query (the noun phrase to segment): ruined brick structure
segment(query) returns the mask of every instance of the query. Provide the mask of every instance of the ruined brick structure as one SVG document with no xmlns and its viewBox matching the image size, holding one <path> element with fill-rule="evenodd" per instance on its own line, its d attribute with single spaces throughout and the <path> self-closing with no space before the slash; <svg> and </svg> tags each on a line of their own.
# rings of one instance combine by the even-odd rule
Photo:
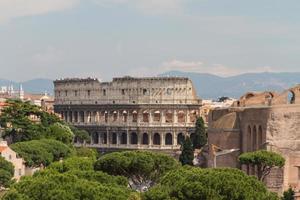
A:
<svg viewBox="0 0 300 200">
<path fill-rule="evenodd" d="M 188 78 L 168 77 L 136 78 L 129 77 L 115 78 L 110 82 L 101 82 L 96 79 L 66 79 L 54 81 L 55 89 L 55 103 L 54 108 L 56 113 L 60 114 L 64 120 L 73 124 L 77 127 L 87 130 L 91 135 L 92 140 L 87 146 L 98 148 L 103 150 L 126 149 L 143 149 L 172 151 L 180 148 L 180 141 L 186 136 L 193 132 L 196 117 L 199 113 L 201 102 L 196 95 L 192 82 Z M 76 140 L 77 144 L 83 142 Z"/>
<path fill-rule="evenodd" d="M 217 167 L 236 167 L 241 168 L 249 174 L 256 174 L 255 169 L 251 168 L 249 169 L 239 166 L 237 159 L 241 153 L 254 151 L 260 149 L 264 149 L 277 152 L 283 155 L 286 159 L 286 163 L 284 169 L 275 169 L 267 178 L 266 182 L 269 188 L 274 191 L 281 192 L 291 186 L 300 189 L 300 85 L 280 93 L 272 92 L 252 93 L 248 93 L 235 102 L 232 107 L 224 109 L 216 109 L 210 113 L 208 136 L 210 146 L 213 144 L 225 150 L 232 149 L 238 149 L 240 150 L 228 154 L 217 157 Z M 211 151 L 208 165 L 212 167 L 213 161 L 213 156 Z"/>
</svg>

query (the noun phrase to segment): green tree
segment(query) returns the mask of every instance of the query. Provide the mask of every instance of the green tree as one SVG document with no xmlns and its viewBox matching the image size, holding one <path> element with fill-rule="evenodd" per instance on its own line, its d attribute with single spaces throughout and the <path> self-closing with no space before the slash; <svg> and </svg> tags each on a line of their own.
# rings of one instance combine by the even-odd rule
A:
<svg viewBox="0 0 300 200">
<path fill-rule="evenodd" d="M 14 167 L 11 162 L 6 161 L 0 154 L 0 188 L 3 187 L 8 187 L 12 178 L 14 174 Z"/>
<path fill-rule="evenodd" d="M 70 144 L 73 140 L 74 138 L 74 134 L 68 125 L 65 125 L 61 123 L 57 122 L 49 126 L 47 136 L 47 138 L 49 138 L 53 139 L 58 140 L 66 144 Z"/>
<path fill-rule="evenodd" d="M 104 155 L 97 160 L 94 167 L 98 171 L 103 171 L 111 175 L 119 175 L 127 177 L 129 180 L 129 184 L 132 188 L 136 190 L 143 191 L 156 184 L 160 177 L 169 171 L 178 167 L 179 163 L 173 158 L 169 156 L 162 154 L 144 151 L 126 151 L 122 152 L 116 152 Z"/>
<path fill-rule="evenodd" d="M 193 144 L 193 148 L 196 149 L 200 149 L 207 144 L 207 136 L 204 122 L 202 117 L 198 117 L 195 124 L 195 133 L 194 133 L 192 138 L 191 139 Z"/>
<path fill-rule="evenodd" d="M 262 182 L 258 181 L 255 177 L 249 176 L 240 170 L 236 169 L 205 169 L 187 166 L 171 171 L 162 178 L 159 184 L 152 188 L 142 196 L 144 200 L 163 200 L 161 199 L 188 200 L 250 200 L 254 199 L 265 200 L 278 200 L 278 197 L 274 193 L 270 193 Z"/>
<path fill-rule="evenodd" d="M 194 152 L 191 140 L 188 136 L 183 142 L 181 146 L 181 154 L 179 158 L 179 162 L 180 161 L 182 165 L 193 165 L 194 153 Z"/>
<path fill-rule="evenodd" d="M 80 148 L 76 148 L 76 155 L 79 157 L 86 157 L 94 159 L 97 159 L 99 155 L 97 151 L 97 150 L 85 147 L 78 147 Z"/>
<path fill-rule="evenodd" d="M 79 142 L 83 143 L 83 141 L 90 142 L 91 138 L 89 134 L 86 130 L 80 129 L 77 128 L 71 125 L 70 126 L 70 127 L 74 135 L 76 140 L 81 141 Z"/>
<path fill-rule="evenodd" d="M 243 165 L 253 166 L 252 167 L 256 166 L 258 171 L 257 176 L 257 178 L 262 182 L 265 178 L 271 171 L 274 167 L 279 167 L 279 168 L 283 167 L 285 163 L 285 159 L 279 154 L 277 153 L 264 150 L 259 150 L 259 151 L 244 153 L 243 154 L 239 156 L 239 162 Z"/>
<path fill-rule="evenodd" d="M 102 184 L 96 181 L 91 181 L 84 178 L 79 178 L 75 175 L 69 174 L 63 174 L 56 172 L 50 172 L 46 173 L 42 173 L 31 177 L 25 177 L 19 182 L 13 185 L 9 191 L 4 195 L 3 200 L 22 199 L 29 200 L 72 200 L 93 199 L 98 200 L 127 200 L 133 192 L 125 187 L 123 186 L 108 185 Z"/>
<path fill-rule="evenodd" d="M 23 142 L 19 142 L 11 145 L 10 147 L 21 157 L 25 160 L 26 164 L 26 166 L 33 167 L 38 167 L 42 164 L 46 167 L 54 161 L 58 161 L 62 158 L 70 156 L 72 153 L 72 149 L 66 145 L 59 141 L 47 139 L 43 139 L 41 140 L 34 140 Z"/>
<path fill-rule="evenodd" d="M 281 199 L 282 200 L 294 200 L 294 196 L 295 194 L 294 190 L 290 187 L 287 191 L 284 191 L 283 196 Z"/>
</svg>

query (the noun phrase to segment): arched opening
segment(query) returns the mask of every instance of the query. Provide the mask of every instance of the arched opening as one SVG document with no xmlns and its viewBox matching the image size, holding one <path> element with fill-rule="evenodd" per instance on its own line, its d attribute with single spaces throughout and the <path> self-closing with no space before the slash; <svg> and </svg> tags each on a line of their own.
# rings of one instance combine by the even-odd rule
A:
<svg viewBox="0 0 300 200">
<path fill-rule="evenodd" d="M 172 111 L 167 111 L 165 117 L 165 122 L 168 123 L 172 123 L 173 121 L 173 115 Z"/>
<path fill-rule="evenodd" d="M 144 123 L 148 123 L 149 121 L 149 112 L 148 111 L 144 111 L 143 114 L 143 121 Z"/>
<path fill-rule="evenodd" d="M 74 122 L 76 122 L 77 124 L 78 120 L 78 112 L 76 111 L 74 111 Z"/>
<path fill-rule="evenodd" d="M 179 133 L 177 136 L 177 145 L 182 145 L 182 143 L 183 143 L 185 138 L 183 134 L 184 133 Z"/>
<path fill-rule="evenodd" d="M 119 112 L 115 111 L 113 113 L 113 121 L 116 122 L 118 118 L 118 113 Z"/>
<path fill-rule="evenodd" d="M 127 144 L 127 133 L 124 133 L 124 131 L 121 135 L 121 144 Z"/>
<path fill-rule="evenodd" d="M 172 135 L 171 133 L 167 133 L 165 137 L 165 145 L 172 145 L 173 144 L 173 140 Z"/>
<path fill-rule="evenodd" d="M 258 131 L 258 149 L 264 148 L 263 147 L 263 133 L 262 126 L 259 126 Z"/>
<path fill-rule="evenodd" d="M 287 99 L 288 103 L 289 104 L 294 104 L 295 102 L 295 93 L 293 91 L 289 91 L 288 94 L 288 98 L 287 96 L 288 100 Z"/>
<path fill-rule="evenodd" d="M 248 152 L 252 151 L 252 146 L 251 143 L 252 145 L 251 139 L 252 141 L 252 134 L 250 125 L 248 126 L 247 135 L 247 150 Z"/>
<path fill-rule="evenodd" d="M 257 130 L 255 125 L 253 128 L 253 136 L 252 140 L 253 150 L 256 151 L 257 149 Z"/>
<path fill-rule="evenodd" d="M 149 137 L 147 133 L 145 133 L 143 134 L 142 143 L 144 145 L 148 145 L 149 143 Z"/>
<path fill-rule="evenodd" d="M 69 122 L 73 122 L 73 112 L 71 110 L 69 113 Z"/>
<path fill-rule="evenodd" d="M 161 140 L 160 135 L 159 133 L 155 133 L 153 137 L 153 145 L 160 145 L 161 144 Z"/>
<path fill-rule="evenodd" d="M 128 118 L 128 114 L 127 111 L 123 111 L 123 122 L 125 122 L 126 123 Z"/>
<path fill-rule="evenodd" d="M 102 144 L 107 144 L 107 133 L 105 132 L 103 133 L 102 134 Z"/>
<path fill-rule="evenodd" d="M 80 117 L 80 122 L 82 122 L 82 124 L 85 120 L 84 113 L 84 111 L 80 111 L 80 115 L 79 113 Z"/>
<path fill-rule="evenodd" d="M 108 123 L 108 112 L 106 110 L 104 113 L 104 117 L 105 123 Z"/>
<path fill-rule="evenodd" d="M 156 111 L 155 110 L 154 115 L 153 121 L 156 122 L 160 122 L 161 118 L 161 116 L 160 111 Z"/>
<path fill-rule="evenodd" d="M 117 133 L 112 133 L 112 144 L 117 144 Z"/>
<path fill-rule="evenodd" d="M 196 122 L 197 112 L 196 111 L 192 111 L 190 114 L 190 121 L 191 123 L 195 123 Z"/>
<path fill-rule="evenodd" d="M 93 133 L 92 136 L 92 143 L 94 144 L 98 144 L 99 142 L 99 134 L 97 133 Z"/>
<path fill-rule="evenodd" d="M 178 123 L 185 123 L 185 115 L 184 111 L 179 111 L 178 114 Z"/>
<path fill-rule="evenodd" d="M 131 135 L 131 144 L 138 144 L 138 137 L 136 132 L 132 132 Z"/>
<path fill-rule="evenodd" d="M 132 122 L 136 123 L 138 119 L 138 115 L 137 111 L 133 111 L 132 116 Z"/>
</svg>

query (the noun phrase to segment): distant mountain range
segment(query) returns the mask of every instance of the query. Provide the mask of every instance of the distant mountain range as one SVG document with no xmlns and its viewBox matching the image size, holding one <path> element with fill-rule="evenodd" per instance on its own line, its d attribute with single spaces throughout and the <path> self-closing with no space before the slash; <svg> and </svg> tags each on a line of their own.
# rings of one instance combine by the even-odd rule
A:
<svg viewBox="0 0 300 200">
<path fill-rule="evenodd" d="M 196 88 L 198 96 L 205 99 L 211 98 L 216 100 L 218 97 L 225 96 L 237 98 L 249 91 L 281 91 L 291 87 L 295 85 L 300 84 L 300 73 L 251 73 L 243 74 L 235 76 L 227 77 L 221 77 L 214 75 L 202 73 L 194 73 L 174 71 L 170 71 L 160 75 L 161 76 L 179 76 L 188 77 L 192 80 L 194 85 Z"/>
<path fill-rule="evenodd" d="M 264 91 L 268 90 L 273 91 L 281 91 L 298 84 L 300 84 L 300 73 L 251 73 L 243 74 L 235 76 L 227 77 L 220 77 L 215 75 L 203 73 L 195 73 L 175 71 L 169 71 L 158 76 L 171 76 L 186 77 L 190 78 L 193 82 L 196 88 L 198 96 L 204 99 L 217 99 L 218 97 L 225 96 L 237 98 L 249 91 Z M 23 89 L 27 92 L 34 93 L 42 93 L 47 92 L 53 95 L 53 80 L 47 79 L 35 79 L 19 83 L 3 79 L 0 79 L 0 86 L 7 86 L 11 84 L 17 89 L 21 83 L 23 85 Z"/>
</svg>

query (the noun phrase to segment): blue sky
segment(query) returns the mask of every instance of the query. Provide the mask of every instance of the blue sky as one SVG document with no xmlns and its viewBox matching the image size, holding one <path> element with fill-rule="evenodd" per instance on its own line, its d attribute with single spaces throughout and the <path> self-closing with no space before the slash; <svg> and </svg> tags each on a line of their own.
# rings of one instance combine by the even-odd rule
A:
<svg viewBox="0 0 300 200">
<path fill-rule="evenodd" d="M 152 76 L 170 70 L 211 73 L 223 76 L 227 76 L 250 72 L 263 72 L 300 71 L 299 65 L 300 57 L 300 0 L 250 0 L 246 1 L 238 0 L 0 0 L 0 77 L 19 81 L 35 78 L 85 77 L 91 76 L 106 80 L 116 76 L 130 75 L 137 76 Z"/>
</svg>

